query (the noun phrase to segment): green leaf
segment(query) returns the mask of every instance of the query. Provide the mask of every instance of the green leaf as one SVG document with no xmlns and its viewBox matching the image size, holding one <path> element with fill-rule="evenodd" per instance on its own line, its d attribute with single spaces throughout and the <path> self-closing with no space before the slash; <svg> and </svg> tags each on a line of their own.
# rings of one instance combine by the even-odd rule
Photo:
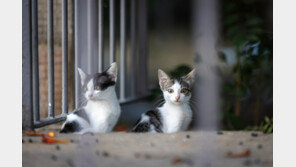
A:
<svg viewBox="0 0 296 167">
<path fill-rule="evenodd" d="M 230 25 L 238 21 L 239 19 L 239 15 L 235 14 L 228 16 L 224 19 L 224 24 L 226 25 Z"/>
<path fill-rule="evenodd" d="M 270 120 L 269 119 L 266 115 L 265 118 L 264 118 L 266 123 L 269 123 Z"/>
</svg>

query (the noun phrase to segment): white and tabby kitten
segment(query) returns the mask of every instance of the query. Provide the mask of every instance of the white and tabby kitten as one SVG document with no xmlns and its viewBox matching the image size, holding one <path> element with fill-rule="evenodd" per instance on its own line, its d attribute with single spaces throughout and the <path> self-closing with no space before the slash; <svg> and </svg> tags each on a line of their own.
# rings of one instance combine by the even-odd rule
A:
<svg viewBox="0 0 296 167">
<path fill-rule="evenodd" d="M 172 79 L 162 70 L 158 70 L 158 75 L 160 87 L 163 92 L 163 96 L 165 100 L 164 105 L 155 109 L 142 114 L 141 118 L 137 122 L 134 128 L 133 127 L 133 132 L 148 132 L 171 133 L 188 130 L 187 129 L 192 119 L 192 111 L 189 104 L 190 99 L 192 90 L 194 77 L 195 73 L 195 69 L 186 75 L 180 78 Z"/>
<path fill-rule="evenodd" d="M 88 75 L 78 68 L 79 73 L 81 78 L 81 82 L 84 92 L 84 96 L 86 100 L 86 104 L 83 106 L 75 110 L 70 114 L 68 115 L 66 120 L 61 129 L 60 133 L 75 133 L 79 134 L 92 133 L 103 133 L 110 132 L 113 128 L 117 122 L 121 112 L 119 102 L 116 95 L 115 89 L 115 85 L 117 77 L 117 66 L 114 61 L 107 70 L 101 73 L 97 73 L 92 76 Z"/>
</svg>

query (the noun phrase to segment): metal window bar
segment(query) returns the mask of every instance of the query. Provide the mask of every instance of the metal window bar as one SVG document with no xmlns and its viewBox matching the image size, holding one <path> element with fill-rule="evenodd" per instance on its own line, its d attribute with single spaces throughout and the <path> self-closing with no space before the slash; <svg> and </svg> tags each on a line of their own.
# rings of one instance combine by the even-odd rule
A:
<svg viewBox="0 0 296 167">
<path fill-rule="evenodd" d="M 131 38 L 130 36 L 131 42 L 131 64 L 136 64 L 136 30 L 136 2 L 135 0 L 131 0 L 131 4 L 130 15 L 131 19 L 130 32 Z M 136 92 L 134 88 L 136 87 L 135 80 L 136 69 L 135 66 L 131 66 L 131 96 L 134 97 L 135 97 L 135 92 Z"/>
<path fill-rule="evenodd" d="M 103 32 L 103 0 L 99 0 L 98 5 L 98 28 L 99 34 L 98 32 L 98 37 L 99 43 L 98 41 L 99 46 L 98 47 L 99 52 L 98 57 L 99 55 L 98 59 L 99 57 L 98 64 L 98 71 L 101 72 L 105 69 L 103 69 L 104 67 L 104 52 L 103 48 L 104 50 L 103 34 L 104 30 Z"/>
<path fill-rule="evenodd" d="M 78 68 L 78 36 L 78 11 L 78 0 L 74 0 L 74 32 L 75 41 L 74 44 L 75 51 L 74 56 L 74 84 L 75 90 L 74 95 L 75 93 L 75 98 L 74 102 L 75 104 L 75 108 L 78 108 L 79 106 L 79 90 L 80 92 L 79 85 L 80 87 L 79 82 L 77 67 Z"/>
<path fill-rule="evenodd" d="M 48 13 L 48 30 L 47 28 L 48 34 L 48 75 L 48 117 L 54 117 L 54 46 L 53 27 L 53 0 L 49 0 L 47 1 Z"/>
<path fill-rule="evenodd" d="M 32 31 L 31 23 L 32 21 L 31 0 L 23 0 L 22 13 L 22 55 L 23 59 L 22 66 L 22 96 L 23 94 L 22 103 L 22 115 L 23 128 L 26 129 L 32 129 L 33 125 L 33 104 L 32 79 L 31 80 L 32 72 L 32 43 L 30 42 L 32 39 L 32 34 L 31 29 Z"/>
<path fill-rule="evenodd" d="M 31 14 L 23 14 L 23 27 L 28 29 L 28 31 L 23 31 L 23 45 L 23 77 L 31 73 L 32 78 L 30 78 L 25 82 L 23 78 L 23 83 L 27 83 L 22 88 L 28 88 L 29 93 L 23 93 L 23 96 L 29 96 L 28 100 L 23 100 L 23 113 L 26 117 L 23 121 L 23 126 L 32 129 L 37 128 L 65 120 L 68 113 L 68 13 L 68 0 L 62 0 L 62 114 L 55 116 L 54 109 L 54 40 L 53 36 L 54 32 L 53 25 L 53 0 L 47 0 L 48 13 L 48 117 L 44 119 L 40 120 L 39 88 L 38 37 L 38 0 L 23 0 L 23 13 L 27 11 Z M 126 81 L 127 74 L 126 67 L 126 18 L 126 0 L 120 0 L 120 18 L 117 20 L 120 21 L 120 59 L 118 60 L 119 68 L 119 99 L 120 103 L 125 103 L 139 98 L 144 95 L 146 78 L 146 59 L 147 55 L 146 50 L 146 24 L 147 20 L 146 15 L 146 0 L 141 1 L 131 0 L 130 16 L 131 18 L 130 34 L 131 46 L 131 62 L 133 65 L 130 72 L 131 82 L 130 88 L 141 91 L 135 91 L 131 90 L 131 94 L 128 97 Z M 80 84 L 77 69 L 80 65 L 80 57 L 85 55 L 79 55 L 79 42 L 83 28 L 78 27 L 81 17 L 82 9 L 78 4 L 84 1 L 72 0 L 73 20 L 73 38 L 74 42 L 72 43 L 74 50 L 74 68 L 72 72 L 74 73 L 74 103 L 75 107 L 79 107 Z M 98 44 L 96 49 L 98 50 L 98 61 L 96 62 L 98 66 L 98 71 L 102 71 L 104 67 L 104 48 L 103 29 L 104 25 L 103 18 L 103 0 L 98 0 L 98 24 Z M 110 52 L 109 57 L 109 63 L 114 62 L 116 57 L 115 52 L 115 22 L 116 18 L 115 13 L 116 0 L 110 0 L 109 32 L 110 44 L 109 48 Z M 30 47 L 29 51 L 25 46 Z M 32 91 L 30 88 L 32 85 Z"/>
<path fill-rule="evenodd" d="M 125 68 L 126 62 L 125 64 L 126 54 L 126 21 L 125 4 L 125 0 L 121 0 L 120 3 L 120 69 L 119 67 L 120 71 L 120 100 L 124 100 L 125 98 Z"/>
<path fill-rule="evenodd" d="M 115 4 L 114 0 L 110 0 L 110 7 L 109 12 L 110 22 L 109 20 L 110 26 L 110 47 L 109 45 L 110 49 L 110 64 L 114 62 L 115 60 L 115 22 L 114 24 L 115 20 Z"/>
<path fill-rule="evenodd" d="M 62 112 L 63 114 L 67 114 L 68 112 L 68 5 L 67 0 L 63 0 L 62 3 L 62 44 L 62 64 L 63 62 L 62 69 Z"/>
<path fill-rule="evenodd" d="M 32 36 L 33 34 L 32 40 L 32 44 L 33 50 L 32 48 L 33 64 L 33 88 L 33 104 L 34 118 L 34 122 L 36 122 L 40 120 L 39 107 L 39 69 L 38 64 L 39 66 L 38 55 L 38 18 L 37 13 L 38 15 L 38 9 L 37 0 L 33 0 L 32 3 Z"/>
</svg>

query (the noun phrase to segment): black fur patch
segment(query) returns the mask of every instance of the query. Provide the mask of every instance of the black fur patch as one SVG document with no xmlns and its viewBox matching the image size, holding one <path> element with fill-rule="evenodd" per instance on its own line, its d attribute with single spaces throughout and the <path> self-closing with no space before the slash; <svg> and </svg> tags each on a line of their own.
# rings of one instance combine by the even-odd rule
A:
<svg viewBox="0 0 296 167">
<path fill-rule="evenodd" d="M 83 108 L 81 108 L 76 110 L 72 113 L 82 118 L 89 123 L 90 123 L 89 117 L 88 116 Z"/>
<path fill-rule="evenodd" d="M 82 129 L 78 122 L 74 121 L 70 122 L 67 122 L 63 128 L 63 129 L 60 130 L 60 133 L 69 133 L 78 132 Z"/>
<path fill-rule="evenodd" d="M 137 127 L 136 126 L 133 130 L 133 132 L 149 132 L 150 128 L 150 123 L 148 122 L 145 122 L 138 124 Z"/>
<path fill-rule="evenodd" d="M 158 132 L 162 132 L 161 127 L 162 129 L 162 125 L 161 118 L 160 114 L 158 110 L 151 110 L 147 112 L 146 111 L 146 115 L 150 117 L 150 123 L 155 126 L 155 130 Z"/>
<path fill-rule="evenodd" d="M 113 81 L 112 76 L 111 76 L 105 71 L 101 73 L 98 73 L 94 74 L 93 80 L 94 86 L 94 88 L 98 87 L 100 90 L 104 90 L 111 86 L 115 85 L 115 81 Z"/>
<path fill-rule="evenodd" d="M 155 129 L 156 132 L 162 133 L 162 125 L 161 118 L 160 114 L 158 110 L 151 110 L 145 113 L 145 115 L 149 117 L 149 121 L 140 123 L 141 119 L 141 118 L 139 119 L 135 125 L 135 126 L 132 131 L 135 132 L 150 132 L 150 127 L 153 125 Z"/>
</svg>

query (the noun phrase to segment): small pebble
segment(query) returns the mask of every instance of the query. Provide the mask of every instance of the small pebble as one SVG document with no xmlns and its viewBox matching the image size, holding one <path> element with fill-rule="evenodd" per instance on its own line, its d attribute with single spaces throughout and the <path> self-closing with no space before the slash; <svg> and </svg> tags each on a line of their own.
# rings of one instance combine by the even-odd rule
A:
<svg viewBox="0 0 296 167">
<path fill-rule="evenodd" d="M 95 153 L 98 157 L 100 154 L 99 149 L 98 151 L 97 149 Z"/>
<path fill-rule="evenodd" d="M 69 141 L 72 143 L 74 143 L 74 140 L 72 139 Z"/>
<path fill-rule="evenodd" d="M 261 149 L 263 147 L 260 143 L 257 147 L 259 149 Z"/>
<path fill-rule="evenodd" d="M 104 157 L 109 157 L 109 153 L 105 151 L 102 152 L 104 153 L 102 153 Z"/>
<path fill-rule="evenodd" d="M 174 157 L 173 159 L 172 157 L 171 163 L 173 164 L 177 164 L 183 161 L 182 160 L 182 159 L 178 157 Z"/>
<path fill-rule="evenodd" d="M 257 137 L 259 135 L 257 133 L 253 132 L 251 134 L 252 137 Z"/>
<path fill-rule="evenodd" d="M 234 154 L 230 151 L 228 151 L 227 154 L 228 156 Z"/>
<path fill-rule="evenodd" d="M 187 133 L 186 138 L 189 139 L 190 137 L 189 133 L 188 135 Z"/>
<path fill-rule="evenodd" d="M 218 136 L 219 135 L 222 135 L 224 133 L 221 131 L 217 131 Z"/>
<path fill-rule="evenodd" d="M 96 143 L 100 142 L 98 141 L 100 140 L 96 139 Z"/>
<path fill-rule="evenodd" d="M 243 145 L 243 142 L 239 142 L 239 145 Z"/>
<path fill-rule="evenodd" d="M 60 150 L 60 146 L 58 145 L 56 145 L 56 150 Z"/>
<path fill-rule="evenodd" d="M 151 159 L 151 156 L 148 154 L 146 154 L 145 157 L 147 159 Z"/>
<path fill-rule="evenodd" d="M 70 167 L 74 167 L 74 164 L 72 160 L 71 159 L 67 159 L 66 161 L 67 163 Z"/>
<path fill-rule="evenodd" d="M 261 159 L 255 159 L 254 163 L 257 165 L 259 165 L 261 161 L 259 160 Z"/>
<path fill-rule="evenodd" d="M 248 159 L 246 160 L 242 163 L 246 166 L 249 166 L 253 163 Z"/>
<path fill-rule="evenodd" d="M 152 146 L 150 147 L 154 147 L 155 146 L 154 143 L 149 144 Z"/>
<path fill-rule="evenodd" d="M 52 160 L 56 161 L 57 160 L 57 156 L 56 155 L 52 155 L 51 158 Z"/>
<path fill-rule="evenodd" d="M 28 143 L 33 143 L 33 141 L 30 137 L 28 141 L 30 142 Z"/>
</svg>

